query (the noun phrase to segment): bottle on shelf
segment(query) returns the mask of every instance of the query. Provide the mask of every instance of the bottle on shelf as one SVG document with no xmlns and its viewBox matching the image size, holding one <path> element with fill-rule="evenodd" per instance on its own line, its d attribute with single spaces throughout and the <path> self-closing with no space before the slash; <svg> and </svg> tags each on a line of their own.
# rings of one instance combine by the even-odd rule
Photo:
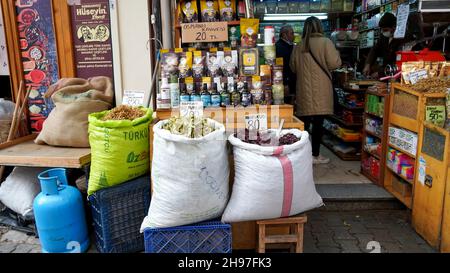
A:
<svg viewBox="0 0 450 273">
<path fill-rule="evenodd" d="M 243 107 L 247 107 L 251 105 L 252 98 L 251 94 L 248 89 L 248 84 L 246 81 L 244 84 L 244 88 L 242 92 L 241 101 L 241 103 Z"/>
<path fill-rule="evenodd" d="M 238 84 L 236 83 L 235 82 L 233 90 L 231 94 L 231 98 L 232 104 L 234 107 L 240 106 L 241 104 L 241 95 L 239 91 L 238 90 Z"/>
<path fill-rule="evenodd" d="M 202 101 L 205 108 L 207 108 L 211 106 L 211 95 L 209 91 L 208 92 L 208 87 L 206 83 L 204 84 L 203 85 L 203 89 L 201 95 L 201 101 Z"/>
<path fill-rule="evenodd" d="M 157 107 L 160 109 L 170 109 L 171 105 L 170 87 L 169 80 L 168 78 L 162 78 L 161 82 L 159 98 L 157 100 Z"/>
<path fill-rule="evenodd" d="M 186 84 L 182 84 L 184 83 L 180 84 L 180 103 L 183 102 L 189 102 L 190 100 L 190 96 L 187 92 Z"/>
<path fill-rule="evenodd" d="M 221 99 L 221 105 L 222 107 L 226 107 L 230 105 L 231 105 L 231 100 L 230 93 L 228 91 L 228 84 L 225 84 L 223 89 L 220 95 Z"/>
<path fill-rule="evenodd" d="M 195 85 L 193 89 L 192 94 L 190 96 L 190 101 L 201 101 L 201 98 L 199 90 L 198 85 Z"/>
<path fill-rule="evenodd" d="M 214 83 L 213 85 L 213 89 L 211 95 L 211 106 L 214 107 L 220 107 L 221 105 L 221 95 L 218 91 L 218 87 L 217 83 Z"/>
<path fill-rule="evenodd" d="M 180 88 L 178 80 L 178 77 L 174 76 L 170 78 L 170 93 L 171 107 L 172 109 L 176 109 L 180 107 Z"/>
</svg>

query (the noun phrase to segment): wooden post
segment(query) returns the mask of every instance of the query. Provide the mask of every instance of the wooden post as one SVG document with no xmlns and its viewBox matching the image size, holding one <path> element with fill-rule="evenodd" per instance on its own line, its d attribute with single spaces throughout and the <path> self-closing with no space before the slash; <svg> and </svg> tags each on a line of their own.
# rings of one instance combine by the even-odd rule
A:
<svg viewBox="0 0 450 273">
<path fill-rule="evenodd" d="M 258 249 L 259 247 L 258 253 L 264 254 L 266 252 L 265 249 L 265 241 L 266 233 L 265 235 L 266 229 L 266 225 L 262 224 L 263 225 L 259 225 L 259 242 Z"/>
</svg>

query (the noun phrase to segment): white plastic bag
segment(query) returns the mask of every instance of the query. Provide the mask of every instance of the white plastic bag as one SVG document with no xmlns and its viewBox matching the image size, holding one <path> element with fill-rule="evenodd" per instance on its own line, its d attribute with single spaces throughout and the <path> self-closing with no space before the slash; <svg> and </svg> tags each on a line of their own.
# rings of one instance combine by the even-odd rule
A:
<svg viewBox="0 0 450 273">
<path fill-rule="evenodd" d="M 297 130 L 284 130 L 281 135 L 292 133 L 301 139 L 298 143 L 280 147 L 266 147 L 245 143 L 232 135 L 228 139 L 234 147 L 235 173 L 235 179 L 231 198 L 221 221 L 228 223 L 272 219 L 297 215 L 323 205 L 323 201 L 316 190 L 313 177 L 312 149 L 308 133 Z"/>
<path fill-rule="evenodd" d="M 15 104 L 13 102 L 2 99 L 0 99 L 0 143 L 6 142 L 7 141 L 14 113 L 15 108 Z"/>
<path fill-rule="evenodd" d="M 180 226 L 196 223 L 220 217 L 225 209 L 229 194 L 229 166 L 227 152 L 225 130 L 223 125 L 212 120 L 207 121 L 214 124 L 217 130 L 202 138 L 196 139 L 190 139 L 183 136 L 173 135 L 169 131 L 161 129 L 167 121 L 162 121 L 154 126 L 154 136 L 152 170 L 153 194 L 148 216 L 144 219 L 141 229 L 141 233 L 147 228 L 164 228 Z"/>
<path fill-rule="evenodd" d="M 40 183 L 38 177 L 38 175 L 46 170 L 42 168 L 36 168 L 16 167 L 13 171 L 0 186 L 0 201 L 7 207 L 27 219 L 34 219 L 33 208 L 33 202 L 35 198 L 41 191 Z"/>
</svg>

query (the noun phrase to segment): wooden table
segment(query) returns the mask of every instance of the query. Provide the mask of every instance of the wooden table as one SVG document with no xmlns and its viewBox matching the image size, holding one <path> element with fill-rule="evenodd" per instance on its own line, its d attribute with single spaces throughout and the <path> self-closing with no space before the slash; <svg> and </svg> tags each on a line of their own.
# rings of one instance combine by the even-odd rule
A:
<svg viewBox="0 0 450 273">
<path fill-rule="evenodd" d="M 54 147 L 46 145 L 38 145 L 33 142 L 37 135 L 31 135 L 11 142 L 0 144 L 0 166 L 9 166 L 32 167 L 57 168 L 80 169 L 90 164 L 91 160 L 91 152 L 90 148 L 70 148 Z"/>
</svg>

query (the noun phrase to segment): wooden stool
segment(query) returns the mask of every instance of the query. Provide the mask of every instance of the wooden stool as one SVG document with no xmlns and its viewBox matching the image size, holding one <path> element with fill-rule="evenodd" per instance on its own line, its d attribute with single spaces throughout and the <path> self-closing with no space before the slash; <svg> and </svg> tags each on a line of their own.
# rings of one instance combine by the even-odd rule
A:
<svg viewBox="0 0 450 273">
<path fill-rule="evenodd" d="M 301 216 L 271 220 L 259 221 L 257 223 L 259 227 L 259 242 L 258 253 L 266 253 L 266 244 L 279 244 L 290 243 L 296 245 L 295 249 L 295 253 L 303 253 L 303 247 L 304 225 L 307 221 L 306 215 L 301 215 Z M 266 227 L 275 226 L 288 226 L 290 230 L 289 234 L 279 235 L 272 235 L 266 236 Z"/>
</svg>

